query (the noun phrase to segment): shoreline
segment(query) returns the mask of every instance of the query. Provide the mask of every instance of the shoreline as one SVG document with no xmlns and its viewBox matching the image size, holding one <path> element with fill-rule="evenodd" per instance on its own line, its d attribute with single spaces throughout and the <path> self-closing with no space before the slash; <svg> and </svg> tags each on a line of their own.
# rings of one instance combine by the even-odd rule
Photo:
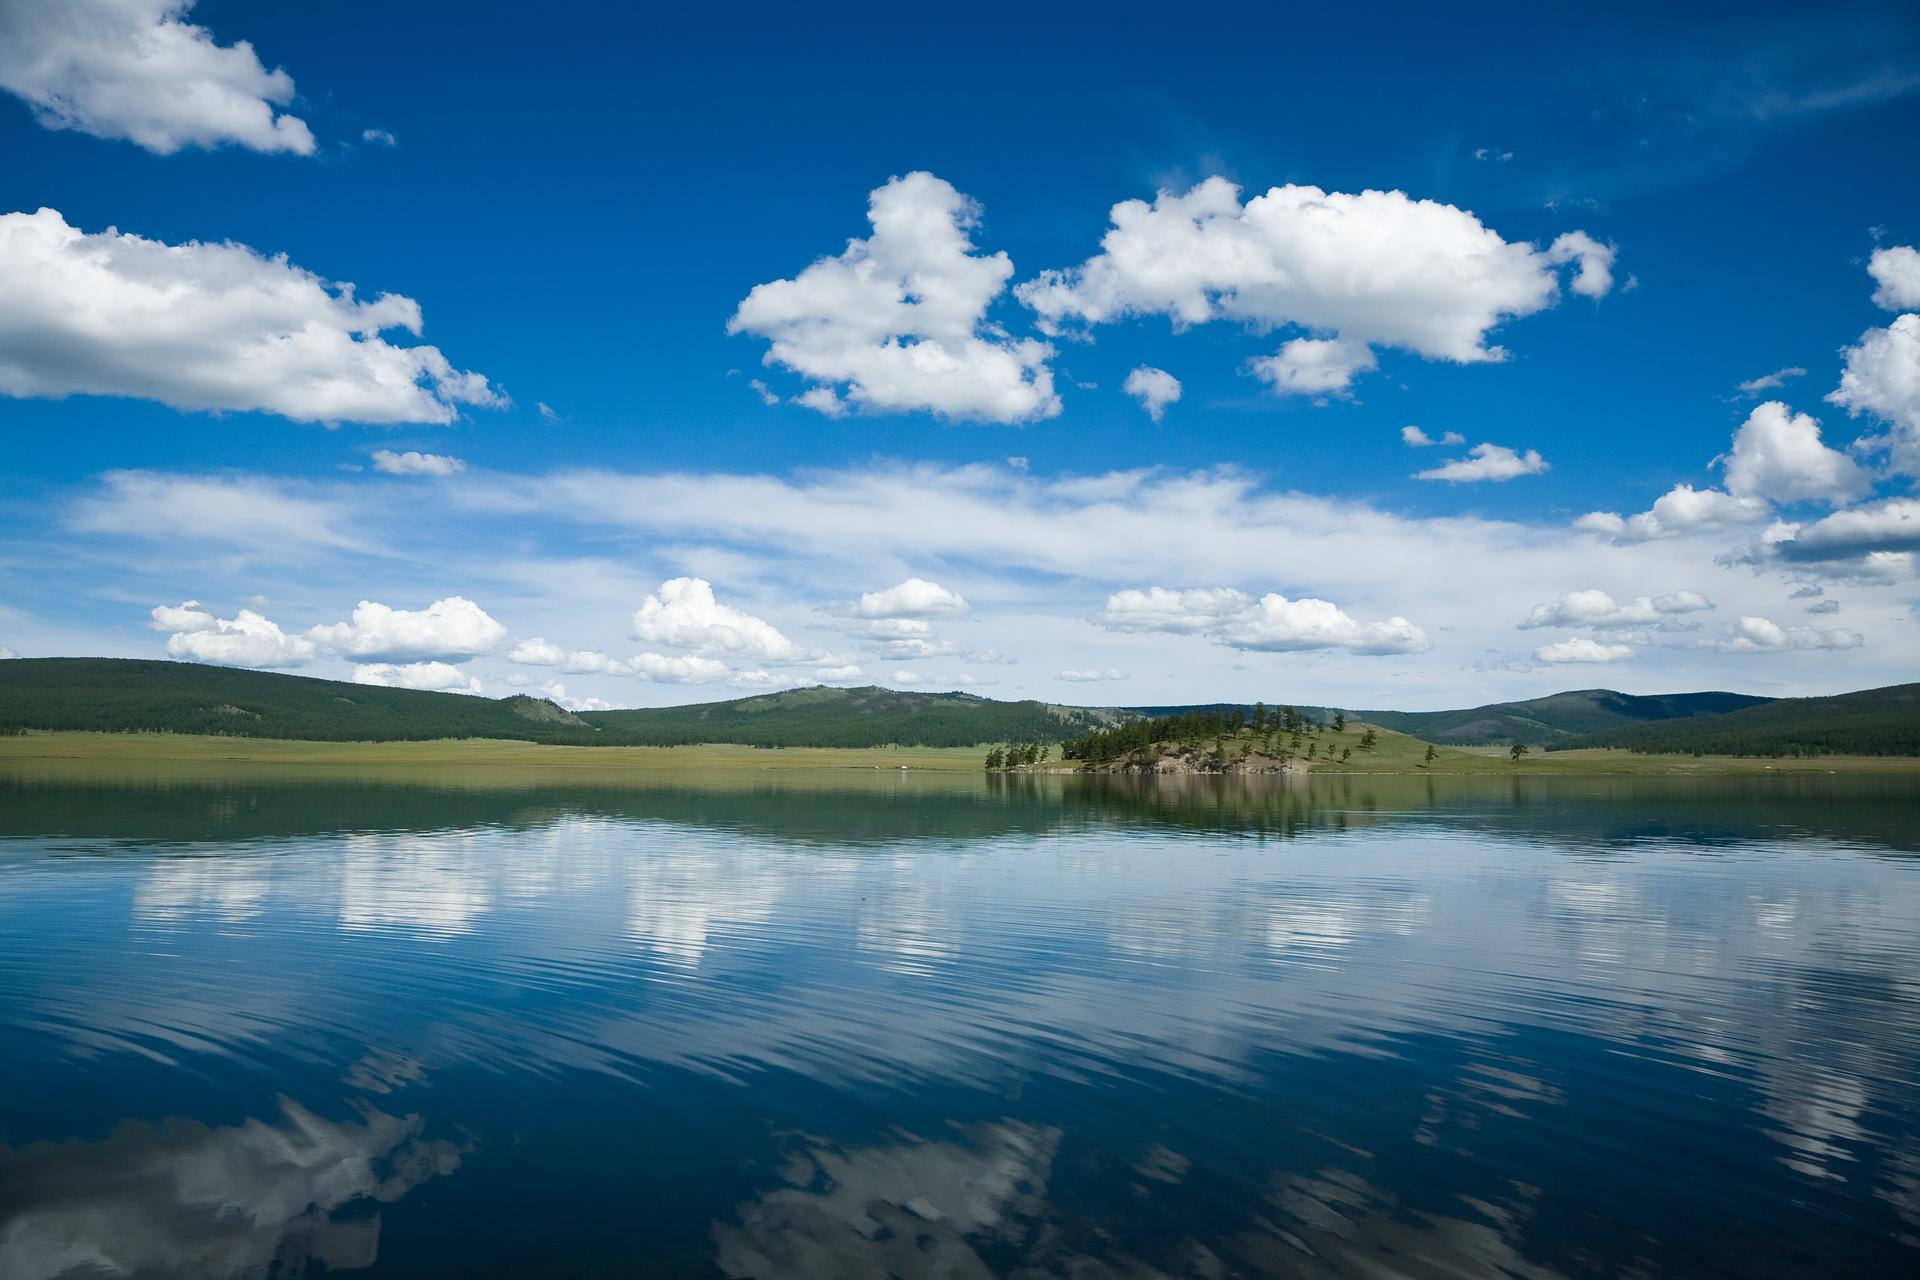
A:
<svg viewBox="0 0 1920 1280">
<path fill-rule="evenodd" d="M 987 777 L 1080 776 L 1311 779 L 1335 777 L 1459 777 L 1700 776 L 1857 773 L 1920 774 L 1920 757 L 1852 756 L 1786 758 L 1636 754 L 1625 750 L 1540 751 L 1513 763 L 1499 748 L 1441 748 L 1431 765 L 1414 755 L 1409 737 L 1382 735 L 1381 750 L 1347 761 L 1272 771 L 1246 770 L 1083 768 L 1057 761 L 990 772 L 984 769 L 985 747 L 758 747 L 730 744 L 675 746 L 570 746 L 501 739 L 452 739 L 394 742 L 342 742 L 146 733 L 34 731 L 0 738 L 0 771 L 93 774 L 120 770 L 297 769 L 317 772 L 451 770 L 479 775 L 502 772 L 597 778 L 701 773 L 766 774 L 803 772 L 972 774 Z"/>
</svg>

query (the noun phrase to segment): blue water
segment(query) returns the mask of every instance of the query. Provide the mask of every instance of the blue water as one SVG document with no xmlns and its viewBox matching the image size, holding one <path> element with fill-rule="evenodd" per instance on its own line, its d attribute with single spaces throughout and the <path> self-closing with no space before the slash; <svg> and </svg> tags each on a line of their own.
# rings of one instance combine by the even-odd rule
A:
<svg viewBox="0 0 1920 1280">
<path fill-rule="evenodd" d="M 495 790 L 393 785 L 268 783 L 242 778 L 136 786 L 0 780 L 0 1276 L 522 1275 L 813 1276 L 1915 1276 L 1920 1254 L 1920 789 L 1904 779 L 1272 784 L 793 779 L 760 785 Z"/>
</svg>

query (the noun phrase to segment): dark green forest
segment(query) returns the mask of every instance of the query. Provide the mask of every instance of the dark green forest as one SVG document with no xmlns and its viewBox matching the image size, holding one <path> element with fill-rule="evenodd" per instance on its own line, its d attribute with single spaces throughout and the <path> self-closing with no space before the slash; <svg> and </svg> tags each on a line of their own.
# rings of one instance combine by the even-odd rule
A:
<svg viewBox="0 0 1920 1280">
<path fill-rule="evenodd" d="M 1550 744 L 1549 749 L 1596 747 L 1621 748 L 1638 752 L 1763 756 L 1817 756 L 1835 754 L 1879 756 L 1920 756 L 1920 684 L 1907 684 L 1828 697 L 1782 699 L 1720 715 L 1660 722 L 1610 730 Z"/>
<path fill-rule="evenodd" d="M 803 689 L 727 702 L 657 709 L 570 713 L 545 700 L 521 696 L 502 699 L 376 687 L 290 675 L 162 661 L 119 659 L 17 659 L 0 661 L 0 733 L 22 730 L 147 731 L 324 741 L 400 741 L 483 737 L 578 745 L 667 745 L 725 743 L 769 747 L 969 746 L 992 741 L 1057 740 L 1106 721 L 1112 713 L 1054 707 L 1038 702 L 997 702 L 962 693 L 913 693 L 875 689 Z"/>
<path fill-rule="evenodd" d="M 599 742 L 602 736 L 582 721 L 543 700 L 523 697 L 497 700 L 458 694 L 394 689 L 265 672 L 150 660 L 53 658 L 0 660 L 0 729 L 164 732 L 327 741 L 394 741 L 484 737 L 572 743 Z"/>
<path fill-rule="evenodd" d="M 1061 744 L 1066 759 L 1110 760 L 1142 746 L 1142 739 L 1201 743 L 1253 729 L 1292 741 L 1284 711 L 1220 704 L 1148 717 L 1139 709 L 1068 708 L 1035 701 L 999 702 L 970 694 L 814 687 L 709 704 L 574 714 L 536 697 L 497 698 L 376 687 L 267 672 L 134 659 L 14 659 L 0 661 L 0 734 L 28 730 L 148 731 L 330 741 L 393 741 L 483 737 L 578 745 L 668 745 L 722 743 L 769 747 L 973 746 L 987 744 Z M 1439 742 L 1522 741 L 1554 747 L 1605 746 L 1642 751 L 1761 755 L 1856 754 L 1920 755 L 1920 686 L 1909 685 L 1835 697 L 1771 701 L 1722 692 L 1639 698 L 1596 689 L 1455 712 L 1348 712 L 1354 717 Z M 1328 723 L 1340 712 L 1302 707 L 1292 713 L 1302 724 Z"/>
<path fill-rule="evenodd" d="M 1008 741 L 1053 742 L 1116 718 L 1115 713 L 1056 706 L 1035 701 L 999 702 L 964 693 L 901 692 L 874 687 L 846 689 L 816 687 L 733 701 L 677 707 L 586 713 L 582 718 L 623 741 L 658 744 L 741 743 L 760 746 L 860 747 L 889 744 L 941 747 Z"/>
<path fill-rule="evenodd" d="M 1409 712 L 1386 710 L 1349 710 L 1349 715 L 1420 739 L 1450 745 L 1506 744 L 1515 741 L 1544 746 L 1579 736 L 1645 723 L 1723 714 L 1768 703 L 1767 698 L 1726 692 L 1708 692 L 1661 695 L 1629 695 L 1602 688 L 1564 692 L 1530 700 L 1495 704 L 1455 711 Z"/>
</svg>

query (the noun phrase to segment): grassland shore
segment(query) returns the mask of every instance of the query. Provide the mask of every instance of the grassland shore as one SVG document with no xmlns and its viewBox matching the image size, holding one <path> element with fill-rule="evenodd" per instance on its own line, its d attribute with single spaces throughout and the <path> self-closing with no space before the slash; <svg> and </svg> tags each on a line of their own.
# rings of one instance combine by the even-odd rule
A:
<svg viewBox="0 0 1920 1280">
<path fill-rule="evenodd" d="M 474 780 L 535 775 L 557 781 L 670 775 L 779 773 L 817 771 L 981 773 L 985 747 L 761 748 L 724 744 L 665 747 L 582 747 L 493 739 L 392 742 L 330 742 L 144 733 L 30 732 L 0 739 L 0 771 L 15 776 L 106 775 L 121 771 L 282 770 L 322 774 L 359 772 L 459 772 Z M 1431 762 L 1426 759 L 1427 743 L 1383 730 L 1374 749 L 1353 752 L 1347 761 L 1322 759 L 1226 768 L 1233 776 L 1525 776 L 1702 775 L 1770 773 L 1920 773 L 1920 758 L 1836 756 L 1789 758 L 1635 754 L 1620 749 L 1529 753 L 1516 762 L 1502 748 L 1437 748 Z M 1077 763 L 1054 759 L 1011 771 L 1025 776 L 1085 772 Z M 1196 774 L 1210 770 L 1150 765 L 1131 769 L 1103 766 L 1099 772 Z"/>
</svg>

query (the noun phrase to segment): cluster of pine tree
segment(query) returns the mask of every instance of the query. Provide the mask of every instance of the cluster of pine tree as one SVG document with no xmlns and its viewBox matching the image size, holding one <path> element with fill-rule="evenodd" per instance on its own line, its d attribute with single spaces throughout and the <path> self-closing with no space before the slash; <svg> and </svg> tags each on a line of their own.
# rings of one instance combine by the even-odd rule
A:
<svg viewBox="0 0 1920 1280">
<path fill-rule="evenodd" d="M 1322 758 L 1322 733 L 1344 734 L 1348 725 L 1344 713 L 1336 713 L 1327 721 L 1315 720 L 1289 705 L 1270 710 L 1264 703 L 1256 703 L 1250 713 L 1242 706 L 1203 710 L 1150 718 L 1092 731 L 1061 744 L 1062 758 L 1098 765 L 1139 755 L 1156 755 L 1170 746 L 1196 754 L 1209 752 L 1222 763 L 1235 745 L 1243 757 L 1254 752 L 1283 759 L 1302 754 L 1311 759 Z M 1378 743 L 1375 731 L 1370 727 L 1363 732 L 1357 746 L 1369 751 Z M 1338 759 L 1350 759 L 1354 747 L 1340 747 Z M 1325 758 L 1335 758 L 1335 746 L 1326 744 Z"/>
<path fill-rule="evenodd" d="M 1011 744 L 993 749 L 986 755 L 985 768 L 991 771 L 1034 765 L 1045 761 L 1051 753 L 1051 745 L 1039 743 Z"/>
</svg>

